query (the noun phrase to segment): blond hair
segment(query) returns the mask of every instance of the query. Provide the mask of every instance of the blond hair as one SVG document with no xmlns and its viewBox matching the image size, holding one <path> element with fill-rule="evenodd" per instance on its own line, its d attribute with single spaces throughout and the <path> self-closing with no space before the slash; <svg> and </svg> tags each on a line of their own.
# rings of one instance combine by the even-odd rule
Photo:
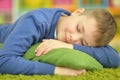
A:
<svg viewBox="0 0 120 80">
<path fill-rule="evenodd" d="M 103 46 L 109 44 L 109 43 L 114 37 L 116 33 L 117 29 L 116 23 L 113 16 L 112 16 L 110 12 L 104 9 L 87 9 L 89 10 L 85 10 L 81 15 L 87 15 L 89 17 L 94 17 L 97 22 L 97 25 L 98 29 L 96 35 L 95 34 L 96 40 L 95 39 L 97 46 Z"/>
</svg>

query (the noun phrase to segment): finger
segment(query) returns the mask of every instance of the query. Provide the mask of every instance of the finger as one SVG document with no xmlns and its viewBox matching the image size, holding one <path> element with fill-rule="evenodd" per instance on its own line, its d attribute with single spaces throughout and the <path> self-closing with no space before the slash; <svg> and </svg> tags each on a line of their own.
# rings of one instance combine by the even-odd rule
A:
<svg viewBox="0 0 120 80">
<path fill-rule="evenodd" d="M 52 50 L 52 48 L 50 46 L 49 48 L 45 50 L 43 54 L 46 54 Z"/>
<path fill-rule="evenodd" d="M 50 51 L 56 47 L 52 47 L 54 46 L 52 44 L 48 44 L 48 46 L 47 44 L 43 54 L 46 54 Z"/>
<path fill-rule="evenodd" d="M 41 45 L 43 46 L 38 48 L 40 49 L 38 49 L 36 55 L 39 56 L 43 54 L 46 54 L 49 50 L 51 46 L 51 45 L 47 43 L 48 44 Z"/>
<path fill-rule="evenodd" d="M 86 70 L 84 68 L 82 71 L 83 76 L 84 75 L 86 74 Z"/>
<path fill-rule="evenodd" d="M 48 42 L 46 41 L 44 42 L 43 42 L 35 49 L 35 53 L 37 53 L 39 50 L 40 49 L 44 47 L 46 46 L 44 45 Z"/>
<path fill-rule="evenodd" d="M 86 71 L 87 70 L 83 69 L 79 71 L 78 74 L 78 75 L 85 74 L 86 74 Z"/>
<path fill-rule="evenodd" d="M 37 53 L 39 49 L 42 44 L 42 43 L 35 49 L 35 53 Z"/>
<path fill-rule="evenodd" d="M 38 49 L 46 43 L 47 42 L 43 42 L 35 49 L 37 50 Z"/>
<path fill-rule="evenodd" d="M 36 56 L 40 56 L 44 53 L 44 49 L 42 49 L 38 50 L 38 52 L 36 54 Z"/>
<path fill-rule="evenodd" d="M 47 48 L 47 47 L 44 46 L 46 45 L 41 45 L 41 47 L 40 45 L 38 49 L 37 47 L 36 56 L 38 56 L 42 55 Z"/>
<path fill-rule="evenodd" d="M 36 51 L 36 56 L 39 56 L 43 54 L 45 50 L 45 47 L 42 46 L 42 47 L 39 46 Z"/>
</svg>

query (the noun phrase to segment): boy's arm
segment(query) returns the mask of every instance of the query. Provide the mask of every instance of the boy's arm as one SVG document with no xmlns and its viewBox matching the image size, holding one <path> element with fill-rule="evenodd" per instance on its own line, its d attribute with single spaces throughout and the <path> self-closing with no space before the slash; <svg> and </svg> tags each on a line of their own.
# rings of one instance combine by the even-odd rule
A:
<svg viewBox="0 0 120 80">
<path fill-rule="evenodd" d="M 74 49 L 82 51 L 88 54 L 93 57 L 100 62 L 103 66 L 103 67 L 108 68 L 114 68 L 119 66 L 120 61 L 120 57 L 117 51 L 110 46 L 109 45 L 101 47 L 93 47 L 81 46 L 79 45 L 75 44 L 73 45 Z"/>
<path fill-rule="evenodd" d="M 38 32 L 34 23 L 34 19 L 33 21 L 32 17 L 27 17 L 23 19 L 21 19 L 14 24 L 11 28 L 11 31 L 9 35 L 5 41 L 1 49 L 0 50 L 0 73 L 18 74 L 28 74 L 26 75 L 35 74 L 54 74 L 54 72 L 55 66 L 45 63 L 34 61 L 36 62 L 26 60 L 22 58 L 22 57 L 24 53 L 33 43 L 37 42 L 40 35 L 40 31 Z M 42 32 L 41 33 L 42 35 Z"/>
<path fill-rule="evenodd" d="M 0 43 L 4 43 L 4 42 L 8 35 L 8 33 L 11 27 L 11 24 L 2 24 L 4 25 L 0 25 Z"/>
<path fill-rule="evenodd" d="M 1 56 L 0 59 L 0 73 L 7 74 L 23 74 L 27 75 L 40 74 L 44 75 L 45 74 L 54 74 L 54 70 L 56 68 L 52 65 L 46 63 L 42 63 L 37 61 L 34 62 L 26 60 L 19 56 L 11 56 L 5 55 L 7 56 L 2 56 L 0 55 Z"/>
</svg>

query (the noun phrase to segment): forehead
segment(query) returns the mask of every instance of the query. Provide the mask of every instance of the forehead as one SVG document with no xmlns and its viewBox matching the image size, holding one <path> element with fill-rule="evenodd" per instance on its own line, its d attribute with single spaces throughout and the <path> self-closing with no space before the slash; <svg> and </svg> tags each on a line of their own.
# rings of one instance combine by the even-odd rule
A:
<svg viewBox="0 0 120 80">
<path fill-rule="evenodd" d="M 88 44 L 88 46 L 95 46 L 96 44 L 96 40 L 95 42 L 96 38 L 96 36 L 95 38 L 97 31 L 98 27 L 97 29 L 97 23 L 95 19 L 96 18 L 90 17 L 88 17 L 84 16 L 82 21 L 81 21 L 84 28 L 84 34 L 83 38 L 85 39 Z"/>
</svg>

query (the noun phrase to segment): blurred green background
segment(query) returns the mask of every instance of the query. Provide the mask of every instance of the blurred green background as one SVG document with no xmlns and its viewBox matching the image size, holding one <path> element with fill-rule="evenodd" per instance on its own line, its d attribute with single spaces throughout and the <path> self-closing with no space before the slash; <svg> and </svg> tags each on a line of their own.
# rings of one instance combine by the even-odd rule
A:
<svg viewBox="0 0 120 80">
<path fill-rule="evenodd" d="M 80 7 L 85 8 L 103 8 L 107 9 L 111 12 L 115 19 L 117 23 L 118 29 L 117 34 L 113 40 L 110 44 L 111 45 L 116 48 L 119 49 L 120 49 L 120 41 L 119 43 L 120 39 L 120 0 L 0 0 L 0 24 L 8 23 L 12 23 L 13 22 L 17 19 L 22 15 L 31 10 L 39 8 L 55 8 L 55 7 L 59 8 L 63 8 L 70 11 L 74 11 L 75 9 Z"/>
</svg>

